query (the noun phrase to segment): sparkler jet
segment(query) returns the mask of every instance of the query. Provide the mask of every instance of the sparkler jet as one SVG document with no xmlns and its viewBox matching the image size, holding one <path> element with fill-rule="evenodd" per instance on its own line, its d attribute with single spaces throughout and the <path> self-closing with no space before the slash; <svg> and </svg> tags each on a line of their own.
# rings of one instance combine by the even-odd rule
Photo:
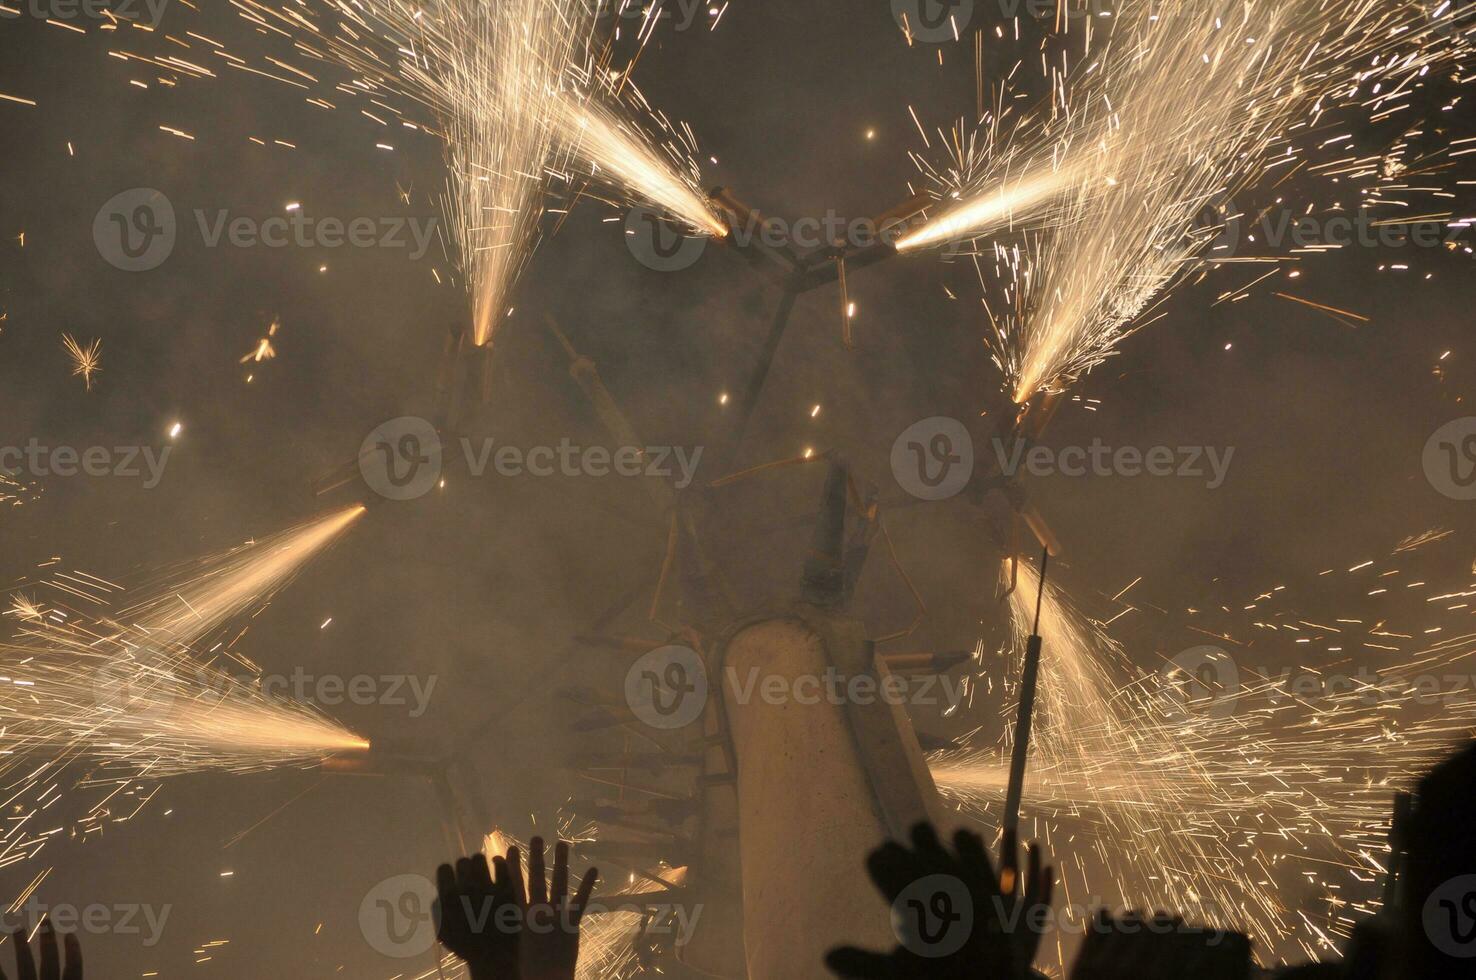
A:
<svg viewBox="0 0 1476 980">
<path fill-rule="evenodd" d="M 1160 75 L 1142 71 L 1133 85 L 1139 99 L 1113 99 L 1117 112 L 1148 124 L 1126 126 L 1130 151 L 1096 174 L 1098 191 L 1077 214 L 1085 233 L 1071 237 L 1071 246 L 1051 253 L 1051 269 L 1067 299 L 1033 331 L 1022 320 L 1022 331 L 1006 343 L 1019 358 L 1010 364 L 1016 404 L 1001 405 L 989 413 L 991 434 L 1003 442 L 1038 439 L 1060 397 L 1041 393 L 1096 363 L 1126 332 L 1140 311 L 1193 265 L 1179 246 L 1182 221 L 1157 218 L 1161 227 L 1137 240 L 1135 249 L 1122 248 L 1122 229 L 1137 227 L 1142 215 L 1172 215 L 1172 208 L 1194 211 L 1189 204 L 1233 183 L 1207 168 L 1185 188 L 1151 183 L 1140 185 L 1133 197 L 1100 189 L 1123 186 L 1120 160 L 1149 161 L 1144 169 L 1156 177 L 1172 169 L 1164 165 L 1186 144 L 1180 139 L 1163 139 L 1154 122 L 1182 123 L 1182 132 L 1194 137 L 1188 148 L 1208 147 L 1203 159 L 1230 161 L 1255 158 L 1268 148 L 1261 143 L 1262 124 L 1256 121 L 1248 134 L 1228 133 L 1216 123 L 1249 124 L 1260 117 L 1251 112 L 1227 111 L 1227 106 L 1248 107 L 1258 89 L 1244 86 L 1240 103 L 1207 97 L 1192 114 L 1165 113 L 1159 98 L 1177 99 L 1183 86 L 1173 83 L 1190 76 L 1197 62 L 1233 65 L 1236 59 L 1207 58 L 1201 44 L 1190 40 L 1177 55 L 1144 62 L 1164 66 Z M 602 764 L 619 763 L 621 770 L 647 771 L 663 761 L 672 769 L 695 773 L 698 795 L 675 801 L 646 815 L 684 828 L 695 812 L 703 817 L 703 831 L 670 836 L 670 853 L 690 857 L 699 872 L 695 880 L 701 888 L 720 890 L 741 881 L 766 895 L 780 895 L 776 907 L 783 908 L 786 896 L 804 894 L 771 857 L 788 842 L 774 831 L 774 814 L 789 812 L 785 799 L 763 794 L 807 783 L 825 766 L 805 765 L 817 748 L 851 750 L 836 773 L 826 773 L 818 788 L 823 793 L 855 789 L 855 798 L 878 801 L 879 820 L 872 813 L 873 826 L 860 822 L 856 837 L 866 837 L 878 823 L 894 823 L 905 813 L 933 805 L 924 779 L 886 781 L 871 764 L 878 756 L 896 763 L 899 750 L 910 764 L 915 758 L 904 722 L 877 712 L 818 713 L 815 725 L 774 725 L 726 688 L 708 707 L 715 716 L 712 733 L 666 754 L 646 751 L 596 756 L 583 774 L 587 779 Z M 680 608 L 683 622 L 668 631 L 670 641 L 690 642 L 708 664 L 742 662 L 744 658 L 780 669 L 812 670 L 838 662 L 880 675 L 896 666 L 892 658 L 877 655 L 843 615 L 875 536 L 882 532 L 875 491 L 854 488 L 842 462 L 830 457 L 822 514 L 816 525 L 814 557 L 806 563 L 794 614 L 791 609 L 736 612 L 722 585 L 721 569 L 707 556 L 705 531 L 722 518 L 720 512 L 711 513 L 702 493 L 679 494 L 669 488 L 655 489 L 656 502 L 671 522 L 670 542 L 660 579 L 656 584 L 649 618 L 659 621 L 672 605 Z M 524 187 L 521 175 L 540 172 L 538 164 L 547 154 L 545 133 L 540 128 L 490 127 L 488 121 L 524 121 L 521 113 L 481 115 L 487 95 L 531 90 L 523 86 L 489 84 L 520 49 L 519 32 L 495 34 L 518 44 L 493 48 L 491 57 L 466 60 L 462 44 L 449 43 L 442 49 L 456 67 L 441 79 L 472 83 L 447 85 L 439 90 L 458 103 L 454 140 L 460 148 L 450 159 L 462 220 L 455 222 L 465 272 L 472 285 L 476 340 L 470 343 L 460 331 L 452 331 L 443 376 L 441 408 L 435 414 L 435 428 L 443 444 L 450 444 L 475 390 L 486 403 L 490 374 L 487 342 L 504 316 L 507 289 L 526 259 L 532 234 L 523 222 L 538 209 L 524 202 L 533 199 L 532 181 Z M 946 211 L 926 230 L 889 242 L 829 245 L 806 253 L 736 233 L 758 218 L 729 192 L 719 190 L 711 197 L 731 215 L 725 235 L 718 229 L 707 230 L 776 278 L 784 292 L 761 359 L 743 394 L 739 423 L 728 443 L 729 459 L 736 459 L 746 426 L 761 395 L 766 376 L 780 344 L 797 296 L 835 280 L 840 286 L 843 335 L 849 347 L 852 333 L 847 275 L 902 252 L 918 251 L 966 231 L 972 233 L 1011 211 L 983 198 L 971 199 L 986 206 L 969 210 L 950 226 Z M 1052 555 L 1061 549 L 1016 477 L 1001 468 L 978 475 L 966 496 L 988 515 L 1002 500 L 1004 517 L 986 517 L 998 547 L 1015 561 L 1021 527 L 1027 528 Z M 1286 1 L 1287 23 L 1313 41 L 1317 19 L 1327 13 L 1335 23 L 1363 33 L 1348 47 L 1335 31 L 1317 48 L 1356 67 L 1358 84 L 1347 83 L 1355 91 L 1378 81 L 1377 74 L 1366 74 L 1370 54 L 1381 54 L 1382 42 L 1359 49 L 1357 45 L 1389 34 L 1360 27 L 1377 8 L 1370 2 L 1331 3 Z M 584 141 L 592 157 L 633 193 L 647 198 L 682 196 L 682 189 L 670 184 L 648 158 L 629 156 L 630 142 L 620 142 L 620 127 L 571 112 L 564 106 L 563 126 L 594 132 Z M 642 445 L 608 394 L 592 362 L 582 357 L 561 337 L 571 360 L 571 373 L 593 403 L 602 423 L 626 445 Z M 443 756 L 417 756 L 407 750 L 401 757 L 388 752 L 371 761 L 361 753 L 336 764 L 350 770 L 423 773 L 442 790 Z M 586 730 L 629 729 L 644 734 L 624 700 L 575 690 L 570 696 L 602 712 L 597 724 L 585 721 Z M 1320 62 L 1309 72 L 1297 48 L 1283 44 L 1286 64 L 1298 67 L 1295 86 L 1275 63 L 1263 74 L 1266 92 L 1295 92 L 1327 70 Z M 754 974 L 783 976 L 792 965 L 779 950 L 764 949 L 755 958 Z M 483 216 L 489 199 L 519 219 L 491 236 Z M 875 223 L 887 229 L 890 217 L 905 223 L 927 206 L 914 198 Z M 1223 35 L 1225 53 L 1243 50 L 1252 65 L 1259 63 L 1258 49 L 1243 47 L 1233 24 Z M 622 853 L 631 861 L 649 861 L 658 846 L 648 841 L 632 841 Z M 750 925 L 753 935 L 766 935 L 777 918 L 774 909 L 761 908 Z M 1450 9 L 1470 10 L 1470 3 L 1430 3 L 1424 5 L 1436 23 Z M 667 209 L 693 217 L 700 228 L 708 216 L 700 206 Z M 1412 73 L 1422 67 L 1418 62 L 1383 59 L 1400 73 Z M 1405 83 L 1396 79 L 1379 98 L 1395 104 Z M 505 72 L 515 79 L 544 77 L 546 65 L 534 65 L 535 70 Z M 1234 74 L 1223 71 L 1219 91 L 1243 90 Z M 506 19 L 509 26 L 549 26 L 517 14 Z M 488 193 L 488 171 L 509 182 L 494 195 Z M 620 641 L 621 652 L 646 654 L 637 641 Z M 795 920 L 780 920 L 775 935 L 794 931 Z M 355 485 L 357 460 L 346 480 L 335 487 Z M 1047 195 L 1031 193 L 1015 197 L 1015 205 Z M 810 850 L 844 850 L 828 840 Z M 354 499 L 379 500 L 378 495 L 362 493 L 356 485 Z M 823 856 L 806 871 L 826 873 Z M 768 801 L 770 813 L 754 812 L 755 801 Z M 1005 592 L 1012 595 L 1018 567 L 1016 563 Z M 713 950 L 734 936 L 704 941 Z M 545 31 L 540 35 L 562 47 L 562 38 Z M 1243 31 L 1270 43 L 1263 31 Z M 941 668 L 948 658 L 932 657 L 933 666 Z M 502 154 L 502 148 L 525 148 L 526 152 Z M 461 35 L 452 29 L 445 38 L 454 43 Z M 1216 139 L 1240 149 L 1225 149 L 1213 144 Z M 1223 877 L 1218 873 L 1202 876 L 1207 883 Z M 1112 207 L 1098 207 L 1098 200 L 1116 201 Z M 419 7 L 406 7 L 417 19 L 422 15 Z M 1260 11 L 1275 10 L 1279 4 L 1262 4 Z M 650 791 L 621 783 L 621 790 Z M 494 155 L 472 151 L 480 148 L 500 151 Z M 740 826 L 744 831 L 741 844 L 734 847 Z M 1040 583 L 1036 603 L 1048 590 Z M 811 956 L 811 951 L 798 949 L 793 955 Z M 1271 124 L 1264 132 L 1279 133 L 1279 127 Z M 863 882 L 854 892 L 869 893 Z M 1012 781 L 1017 801 L 1019 781 Z M 679 598 L 667 604 L 668 593 Z M 715 956 L 709 961 L 729 965 Z M 598 632 L 589 635 L 603 644 Z M 497 162 L 511 158 L 513 166 Z"/>
<path fill-rule="evenodd" d="M 276 693 L 258 665 L 237 647 L 242 619 L 256 614 L 359 518 L 362 507 L 332 512 L 263 538 L 174 566 L 130 588 L 84 572 L 47 568 L 30 593 L 12 599 L 16 629 L 0 645 L 12 677 L 0 692 L 0 707 L 7 719 L 0 740 L 5 758 L 0 771 L 12 784 L 16 823 L 9 845 L 9 864 L 32 857 L 61 830 L 27 826 L 61 799 L 106 789 L 75 822 L 85 836 L 108 822 L 130 820 L 159 793 L 164 779 L 206 773 L 234 775 L 318 767 L 328 758 L 362 753 L 370 744 L 306 700 Z M 51 817 L 69 811 L 76 801 L 68 800 Z M 132 799 L 128 807 L 115 813 L 116 801 Z"/>
</svg>

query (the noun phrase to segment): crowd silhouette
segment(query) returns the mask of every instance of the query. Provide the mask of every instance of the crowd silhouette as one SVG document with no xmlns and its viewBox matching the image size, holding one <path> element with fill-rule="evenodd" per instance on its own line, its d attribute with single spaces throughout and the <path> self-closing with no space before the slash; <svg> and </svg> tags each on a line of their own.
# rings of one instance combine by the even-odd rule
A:
<svg viewBox="0 0 1476 980">
<path fill-rule="evenodd" d="M 1199 926 L 1161 911 L 1114 915 L 1102 909 L 1090 924 L 1068 980 L 1431 980 L 1476 976 L 1476 748 L 1475 742 L 1427 774 L 1396 822 L 1386 902 L 1380 912 L 1359 923 L 1336 961 L 1262 970 L 1253 965 L 1252 940 L 1247 936 Z M 851 980 L 1034 980 L 1037 951 L 1050 928 L 1054 875 L 1039 846 L 1031 843 L 1022 869 L 1015 837 L 1004 833 L 997 865 L 980 835 L 961 829 L 947 847 L 932 826 L 919 824 L 907 844 L 887 842 L 867 857 L 868 874 L 891 909 L 899 943 L 891 950 L 834 949 L 811 970 L 796 965 L 795 980 L 828 974 Z M 578 962 L 581 924 L 592 899 L 599 872 L 590 868 L 570 894 L 570 844 L 556 843 L 551 869 L 545 865 L 545 842 L 534 837 L 528 848 L 526 869 L 518 846 L 490 860 L 478 853 L 437 869 L 435 915 L 439 942 L 464 963 L 471 980 L 574 980 Z M 59 937 L 48 920 L 29 934 L 23 929 L 11 933 L 17 980 L 83 980 L 82 954 L 75 934 Z M 905 926 L 908 903 L 933 901 L 917 885 L 941 882 L 947 900 L 933 911 L 971 909 L 942 917 L 946 927 L 962 930 L 945 942 L 945 929 L 919 936 Z"/>
<path fill-rule="evenodd" d="M 57 935 L 50 921 L 43 921 L 36 930 L 36 942 L 39 949 L 39 966 L 31 948 L 31 937 L 23 927 L 11 933 L 10 940 L 15 949 L 16 977 L 20 980 L 83 980 L 83 963 L 79 942 L 74 934 L 63 935 L 64 958 L 59 955 Z M 6 980 L 7 975 L 0 969 L 0 980 Z"/>
<path fill-rule="evenodd" d="M 1476 749 L 1476 742 L 1431 771 L 1420 783 L 1391 860 L 1388 900 L 1380 913 L 1359 924 L 1337 961 L 1262 970 L 1255 966 L 1251 937 L 1197 925 L 1160 911 L 1115 915 L 1100 910 L 1087 931 L 1068 980 L 1432 980 L 1476 975 Z M 1031 843 L 1022 869 L 1014 835 L 1004 834 L 997 865 L 979 834 L 960 829 L 947 847 L 931 825 L 913 827 L 909 843 L 887 842 L 866 858 L 869 876 L 894 913 L 917 882 L 955 882 L 973 916 L 955 916 L 963 938 L 944 947 L 940 935 L 914 940 L 903 927 L 892 950 L 833 949 L 824 961 L 830 975 L 851 980 L 1032 980 L 1038 949 L 1050 925 L 1054 875 L 1039 846 Z M 572 980 L 577 959 L 580 912 L 590 901 L 596 872 L 588 872 L 573 899 L 568 898 L 568 847 L 558 846 L 551 889 L 543 890 L 543 842 L 535 840 L 530 848 L 527 898 L 515 848 L 491 865 L 479 855 L 440 869 L 441 941 L 469 964 L 473 979 Z M 553 933 L 478 931 L 467 914 L 450 914 L 453 904 L 468 913 L 479 907 L 463 897 L 488 897 L 481 909 L 527 909 L 531 918 L 509 915 L 509 921 L 555 923 Z M 825 975 L 818 963 L 813 971 L 797 967 L 795 978 Z"/>
</svg>

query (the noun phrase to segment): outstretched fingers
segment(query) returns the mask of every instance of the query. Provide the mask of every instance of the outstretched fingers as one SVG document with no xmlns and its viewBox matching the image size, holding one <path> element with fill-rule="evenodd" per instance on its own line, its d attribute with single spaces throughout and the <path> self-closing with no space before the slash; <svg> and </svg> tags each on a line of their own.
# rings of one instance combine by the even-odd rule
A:
<svg viewBox="0 0 1476 980">
<path fill-rule="evenodd" d="M 76 935 L 68 932 L 64 937 L 65 965 L 62 976 L 62 980 L 83 980 L 83 960 L 79 941 Z"/>
<path fill-rule="evenodd" d="M 961 828 L 954 834 L 954 846 L 964 870 L 971 880 L 981 882 L 995 882 L 996 877 L 992 861 L 983 840 L 979 835 Z"/>
<path fill-rule="evenodd" d="M 568 895 L 568 885 L 570 846 L 567 842 L 561 840 L 556 844 L 550 898 L 551 903 L 557 906 L 562 905 Z"/>
<path fill-rule="evenodd" d="M 41 951 L 40 974 L 41 980 L 60 980 L 60 964 L 56 934 L 52 923 L 49 918 L 43 921 L 40 931 L 40 947 Z"/>
<path fill-rule="evenodd" d="M 888 841 L 867 856 L 867 867 L 870 878 L 887 902 L 893 902 L 917 877 L 917 864 L 911 852 L 894 841 Z"/>
<path fill-rule="evenodd" d="M 519 848 L 515 845 L 509 847 L 505 861 L 502 866 L 506 873 L 510 900 L 516 904 L 518 908 L 526 912 L 528 905 L 527 891 L 525 886 L 521 855 Z"/>
<path fill-rule="evenodd" d="M 441 864 L 436 870 L 436 885 L 438 893 L 443 900 L 453 894 L 456 889 L 456 881 L 455 874 L 450 864 Z"/>
<path fill-rule="evenodd" d="M 935 829 L 930 823 L 923 822 L 917 824 L 912 828 L 911 837 L 913 847 L 920 857 L 926 861 L 940 866 L 948 862 L 948 855 Z"/>
<path fill-rule="evenodd" d="M 534 836 L 529 843 L 528 892 L 528 901 L 530 906 L 541 906 L 548 903 L 548 889 L 544 856 L 545 852 L 545 844 L 542 838 Z"/>
<path fill-rule="evenodd" d="M 477 875 L 476 864 L 472 858 L 468 857 L 457 858 L 455 865 L 455 886 L 458 891 L 464 894 L 473 894 L 476 890 L 476 883 Z"/>
<path fill-rule="evenodd" d="M 16 967 L 18 980 L 37 980 L 36 965 L 29 944 L 29 939 L 24 929 L 20 928 L 12 932 L 11 938 L 15 948 Z"/>
<path fill-rule="evenodd" d="M 598 876 L 598 868 L 591 867 L 582 878 L 572 904 L 569 907 L 569 920 L 576 929 L 583 917 L 589 905 Z"/>
<path fill-rule="evenodd" d="M 492 884 L 491 870 L 484 853 L 478 852 L 470 858 L 472 865 L 470 875 L 471 880 L 479 891 L 491 890 Z"/>
</svg>

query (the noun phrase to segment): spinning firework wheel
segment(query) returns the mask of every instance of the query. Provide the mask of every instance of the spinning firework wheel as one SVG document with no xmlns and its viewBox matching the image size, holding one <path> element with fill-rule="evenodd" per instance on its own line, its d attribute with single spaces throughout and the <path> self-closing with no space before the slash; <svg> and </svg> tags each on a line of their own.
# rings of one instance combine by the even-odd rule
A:
<svg viewBox="0 0 1476 980">
<path fill-rule="evenodd" d="M 884 698 L 805 696 L 805 684 L 884 690 L 903 673 L 944 671 L 969 655 L 878 655 L 877 641 L 905 638 L 927 612 L 901 565 L 895 569 L 918 605 L 910 626 L 873 640 L 849 608 L 872 548 L 880 537 L 896 566 L 875 488 L 861 486 L 839 455 L 825 454 L 765 464 L 680 493 L 662 485 L 652 491 L 667 523 L 667 548 L 645 617 L 666 635 L 660 642 L 600 632 L 579 637 L 586 645 L 616 652 L 630 661 L 621 690 L 574 686 L 561 692 L 583 712 L 571 727 L 578 734 L 606 739 L 606 748 L 581 755 L 574 773 L 597 791 L 574 802 L 575 810 L 602 823 L 607 835 L 582 848 L 586 856 L 657 886 L 643 890 L 642 960 L 667 975 L 778 976 L 795 962 L 817 962 L 835 945 L 890 946 L 891 927 L 855 857 L 925 821 L 942 827 L 951 821 L 926 764 L 925 750 L 951 746 L 918 735 L 904 705 Z M 743 481 L 773 479 L 819 465 L 827 473 L 799 586 L 758 607 L 739 607 L 707 540 L 722 514 L 721 493 Z M 757 402 L 800 284 L 816 282 L 816 265 L 830 263 L 843 283 L 845 255 L 831 252 L 808 262 L 771 249 L 765 256 L 788 266 L 776 324 L 748 383 L 727 454 L 732 459 Z M 549 327 L 570 360 L 570 370 L 610 436 L 625 446 L 644 444 L 601 380 L 597 368 L 551 320 Z M 1000 547 L 1019 545 L 1023 526 L 1052 543 L 1048 529 L 1014 482 L 999 474 L 978 481 L 972 493 L 979 504 L 996 495 L 1015 517 L 991 534 Z M 1001 414 L 1008 433 L 1037 435 L 1056 404 L 1046 399 L 1033 410 Z M 672 907 L 701 910 L 702 927 L 674 937 L 660 919 Z M 805 885 L 827 881 L 836 897 L 817 907 Z"/>
</svg>

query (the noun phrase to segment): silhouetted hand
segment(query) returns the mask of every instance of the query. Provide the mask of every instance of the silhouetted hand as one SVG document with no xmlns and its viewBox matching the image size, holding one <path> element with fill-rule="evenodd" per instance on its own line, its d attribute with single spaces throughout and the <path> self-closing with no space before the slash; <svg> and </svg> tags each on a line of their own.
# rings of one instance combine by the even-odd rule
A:
<svg viewBox="0 0 1476 980">
<path fill-rule="evenodd" d="M 473 980 L 573 980 L 579 952 L 579 928 L 599 873 L 593 867 L 585 874 L 572 901 L 568 894 L 569 845 L 560 841 L 556 847 L 551 886 L 544 866 L 544 841 L 536 837 L 530 843 L 528 881 L 525 885 L 519 848 L 510 847 L 505 857 L 494 857 L 490 867 L 482 854 L 458 860 L 454 868 L 443 864 L 438 871 L 436 908 L 439 938 L 445 947 L 466 962 Z"/>
<path fill-rule="evenodd" d="M 530 841 L 528 878 L 529 892 L 525 908 L 525 925 L 519 949 L 521 980 L 574 980 L 579 950 L 579 928 L 598 876 L 597 869 L 591 868 L 585 873 L 572 900 L 568 896 L 569 866 L 569 845 L 561 840 L 556 844 L 551 885 L 545 875 L 543 839 L 536 837 Z"/>
<path fill-rule="evenodd" d="M 1249 940 L 1241 934 L 1189 926 L 1180 918 L 1167 915 L 1145 916 L 1133 914 L 1115 920 L 1103 911 L 1095 916 L 1070 977 L 1076 980 L 1249 980 L 1252 967 Z"/>
<path fill-rule="evenodd" d="M 981 837 L 962 829 L 955 835 L 953 855 L 946 850 L 932 827 L 922 823 L 912 830 L 912 849 L 890 841 L 868 856 L 868 873 L 892 907 L 894 929 L 901 943 L 888 954 L 847 947 L 832 950 L 826 957 L 827 966 L 839 976 L 861 980 L 888 980 L 923 976 L 943 980 L 986 977 L 1018 980 L 1028 975 L 1054 889 L 1052 869 L 1042 867 L 1039 848 L 1032 845 L 1026 874 L 1020 875 L 1013 834 L 1006 837 L 1000 875 L 996 873 Z"/>
<path fill-rule="evenodd" d="M 495 857 L 491 868 L 483 854 L 457 860 L 454 870 L 451 865 L 441 865 L 437 872 L 437 897 L 434 907 L 439 939 L 446 948 L 466 962 L 472 980 L 515 980 L 518 976 L 518 948 L 521 931 L 521 863 L 515 846 L 506 857 Z"/>
<path fill-rule="evenodd" d="M 65 961 L 64 967 L 59 961 L 55 930 L 49 921 L 44 921 L 39 932 L 39 942 L 41 958 L 39 980 L 83 980 L 83 966 L 79 943 L 74 934 L 64 935 Z M 16 967 L 18 980 L 38 980 L 37 968 L 24 929 L 17 929 L 10 935 L 15 948 Z M 5 974 L 0 970 L 0 980 L 5 980 Z"/>
<path fill-rule="evenodd" d="M 1008 932 L 1014 942 L 1017 963 L 1023 972 L 1033 963 L 1044 934 L 1044 928 L 1033 924 L 1029 917 L 1047 915 L 1051 906 L 1054 889 L 1054 868 L 1044 866 L 1041 847 L 1034 841 L 1027 846 L 1027 866 L 1022 877 L 1018 862 L 1018 838 L 1015 831 L 1007 829 L 1002 836 L 1001 849 L 1000 890 L 1008 921 L 1018 924 Z"/>
</svg>

